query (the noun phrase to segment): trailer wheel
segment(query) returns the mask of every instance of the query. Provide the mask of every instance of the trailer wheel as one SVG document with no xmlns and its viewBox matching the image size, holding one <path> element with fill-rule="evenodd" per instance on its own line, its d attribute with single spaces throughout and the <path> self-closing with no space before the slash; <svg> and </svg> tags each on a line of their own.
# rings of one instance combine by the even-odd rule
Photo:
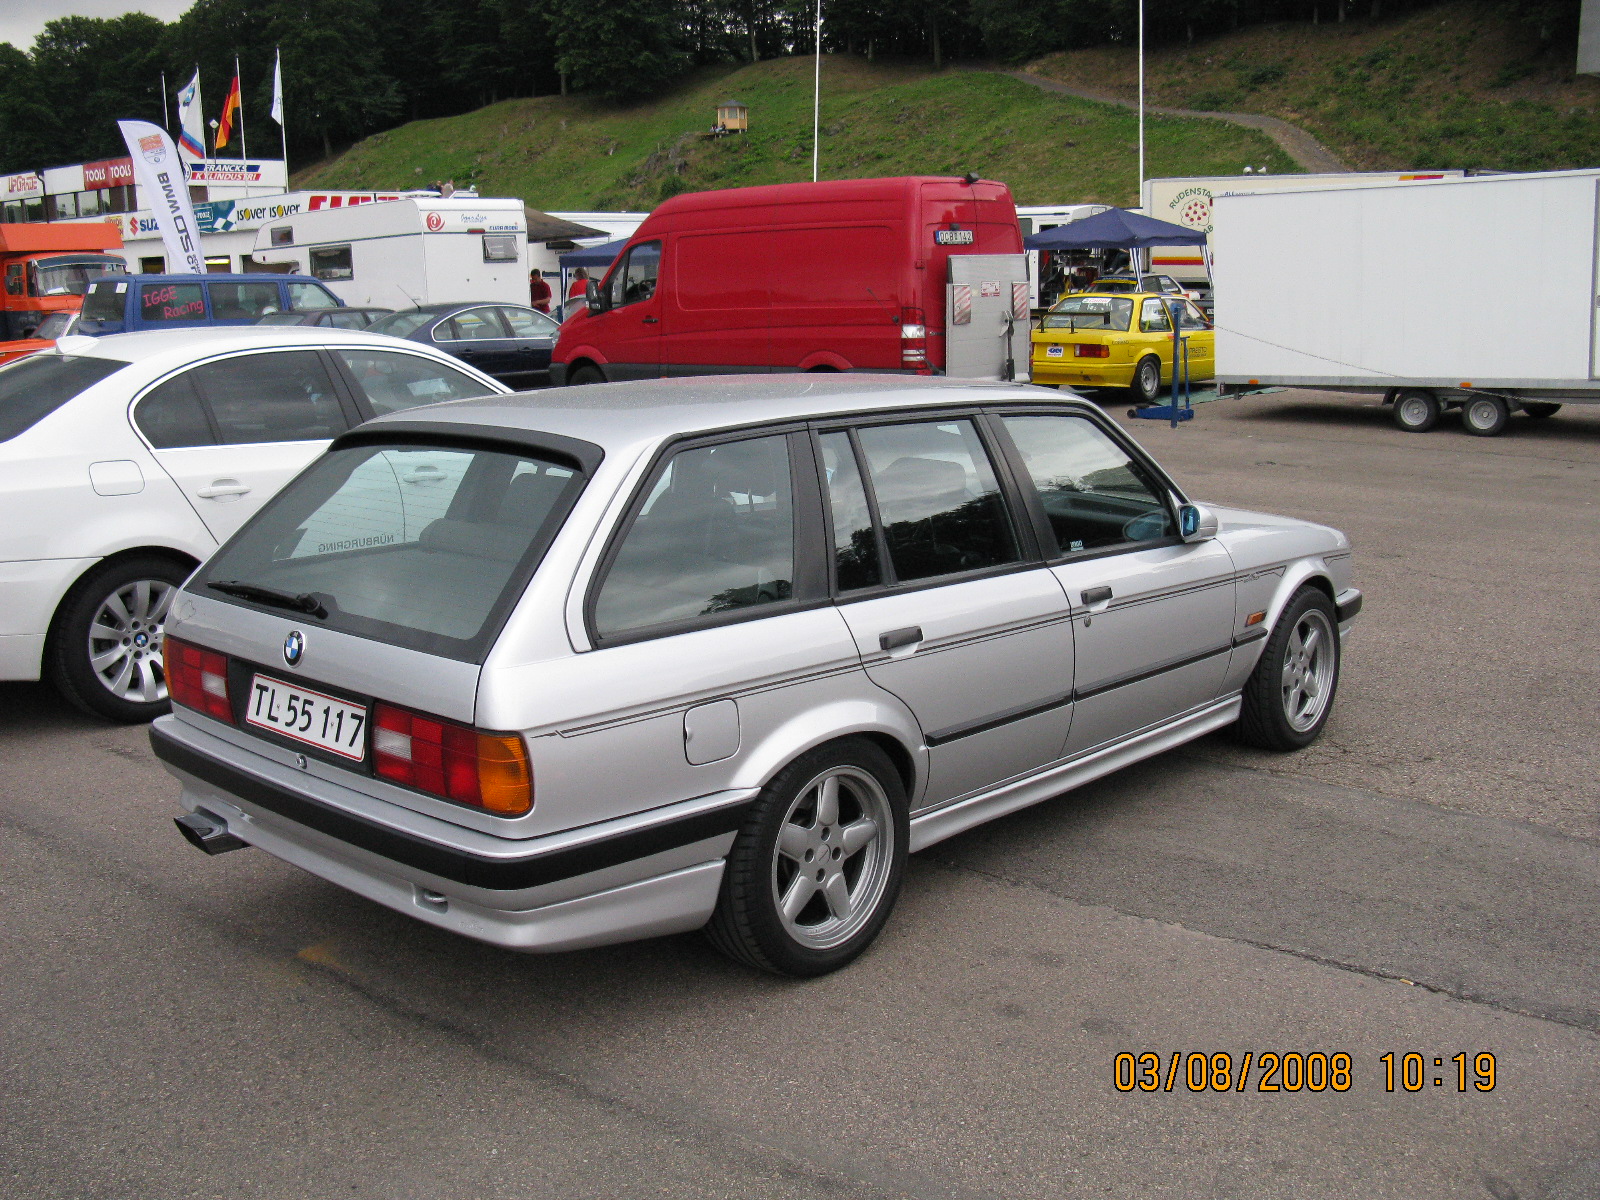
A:
<svg viewBox="0 0 1600 1200">
<path fill-rule="evenodd" d="M 1525 402 L 1522 406 L 1523 411 L 1530 417 L 1540 419 L 1552 417 L 1562 408 L 1561 404 L 1552 402 Z"/>
<path fill-rule="evenodd" d="M 1471 396 L 1462 406 L 1462 427 L 1465 432 L 1474 436 L 1487 437 L 1497 436 L 1505 429 L 1509 415 L 1509 409 L 1505 401 L 1498 396 Z"/>
<path fill-rule="evenodd" d="M 591 365 L 585 365 L 570 373 L 567 381 L 569 386 L 597 384 L 606 382 L 605 377 L 599 368 Z"/>
<path fill-rule="evenodd" d="M 1153 355 L 1141 360 L 1136 367 L 1130 389 L 1131 396 L 1137 406 L 1149 406 L 1159 397 L 1161 372 L 1159 359 Z"/>
<path fill-rule="evenodd" d="M 1399 392 L 1395 399 L 1392 412 L 1395 424 L 1401 429 L 1410 432 L 1425 432 L 1433 428 L 1438 421 L 1441 409 L 1437 397 L 1430 391 L 1418 389 Z"/>
</svg>

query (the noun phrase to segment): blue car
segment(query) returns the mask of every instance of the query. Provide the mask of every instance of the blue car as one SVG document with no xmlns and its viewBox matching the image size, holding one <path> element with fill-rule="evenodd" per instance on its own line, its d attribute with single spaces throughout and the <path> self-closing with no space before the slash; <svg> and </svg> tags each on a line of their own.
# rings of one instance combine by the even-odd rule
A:
<svg viewBox="0 0 1600 1200">
<path fill-rule="evenodd" d="M 513 387 L 537 387 L 548 383 L 552 351 L 560 327 L 544 314 L 522 305 L 478 302 L 432 304 L 398 311 L 374 322 L 367 331 L 426 343 L 465 361 L 477 369 Z"/>
<path fill-rule="evenodd" d="M 254 324 L 264 315 L 292 309 L 325 309 L 342 307 L 342 301 L 317 280 L 293 274 L 212 274 L 114 275 L 97 280 L 89 286 L 75 333 L 97 336 L 116 333 L 183 327 Z"/>
</svg>

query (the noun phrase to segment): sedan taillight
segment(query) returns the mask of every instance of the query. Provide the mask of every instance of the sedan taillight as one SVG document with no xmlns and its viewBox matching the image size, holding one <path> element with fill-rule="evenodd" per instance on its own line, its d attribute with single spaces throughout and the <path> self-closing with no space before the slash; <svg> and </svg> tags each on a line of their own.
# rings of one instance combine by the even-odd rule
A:
<svg viewBox="0 0 1600 1200">
<path fill-rule="evenodd" d="M 1104 345 L 1084 344 L 1075 344 L 1075 357 L 1106 358 L 1110 357 L 1109 347 Z"/>
<path fill-rule="evenodd" d="M 533 777 L 526 749 L 521 736 L 490 733 L 379 703 L 376 707 L 373 735 L 374 768 L 378 777 L 502 816 L 521 816 L 533 807 Z"/>
<path fill-rule="evenodd" d="M 174 702 L 220 720 L 233 723 L 233 715 L 227 680 L 227 658 L 221 654 L 167 636 L 164 642 L 164 666 L 169 694 Z"/>
</svg>

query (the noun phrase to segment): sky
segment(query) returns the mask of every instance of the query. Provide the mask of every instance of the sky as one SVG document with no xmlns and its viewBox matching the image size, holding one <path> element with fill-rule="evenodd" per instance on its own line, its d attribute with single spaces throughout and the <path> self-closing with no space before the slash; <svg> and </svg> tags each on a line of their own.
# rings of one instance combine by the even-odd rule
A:
<svg viewBox="0 0 1600 1200">
<path fill-rule="evenodd" d="M 107 18 L 134 11 L 140 11 L 170 23 L 192 6 L 194 0 L 141 0 L 137 3 L 130 3 L 126 0 L 0 0 L 0 41 L 8 42 L 19 49 L 28 50 L 47 22 L 62 17 L 76 15 Z"/>
</svg>

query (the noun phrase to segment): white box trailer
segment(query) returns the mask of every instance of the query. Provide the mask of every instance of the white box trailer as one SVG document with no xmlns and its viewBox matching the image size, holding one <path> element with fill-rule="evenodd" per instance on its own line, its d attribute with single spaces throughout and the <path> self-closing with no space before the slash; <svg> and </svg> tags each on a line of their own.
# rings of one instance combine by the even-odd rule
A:
<svg viewBox="0 0 1600 1200">
<path fill-rule="evenodd" d="M 1218 197 L 1215 202 L 1217 380 L 1225 388 L 1290 387 L 1377 394 L 1395 405 L 1395 421 L 1408 431 L 1430 429 L 1442 408 L 1461 407 L 1466 431 L 1487 437 L 1502 431 L 1510 411 L 1548 417 L 1564 402 L 1600 403 L 1600 360 L 1595 316 L 1600 294 L 1597 222 L 1600 218 L 1600 169 L 1451 179 L 1405 187 L 1361 187 Z"/>
<path fill-rule="evenodd" d="M 258 263 L 292 264 L 293 271 L 320 279 L 347 304 L 403 308 L 430 303 L 489 301 L 528 304 L 529 261 L 524 206 L 520 199 L 450 198 L 426 197 L 301 213 L 282 221 L 269 222 L 258 231 L 253 258 Z"/>
<path fill-rule="evenodd" d="M 1356 172 L 1276 175 L 1262 174 L 1183 178 L 1158 178 L 1146 180 L 1141 193 L 1141 208 L 1144 215 L 1208 233 L 1213 229 L 1213 206 L 1217 197 L 1264 192 L 1299 191 L 1347 188 L 1353 186 L 1390 186 L 1465 176 L 1462 170 L 1420 172 Z M 1185 285 L 1211 288 L 1207 251 L 1215 248 L 1192 246 L 1153 247 L 1144 252 L 1149 271 L 1169 275 Z"/>
</svg>

